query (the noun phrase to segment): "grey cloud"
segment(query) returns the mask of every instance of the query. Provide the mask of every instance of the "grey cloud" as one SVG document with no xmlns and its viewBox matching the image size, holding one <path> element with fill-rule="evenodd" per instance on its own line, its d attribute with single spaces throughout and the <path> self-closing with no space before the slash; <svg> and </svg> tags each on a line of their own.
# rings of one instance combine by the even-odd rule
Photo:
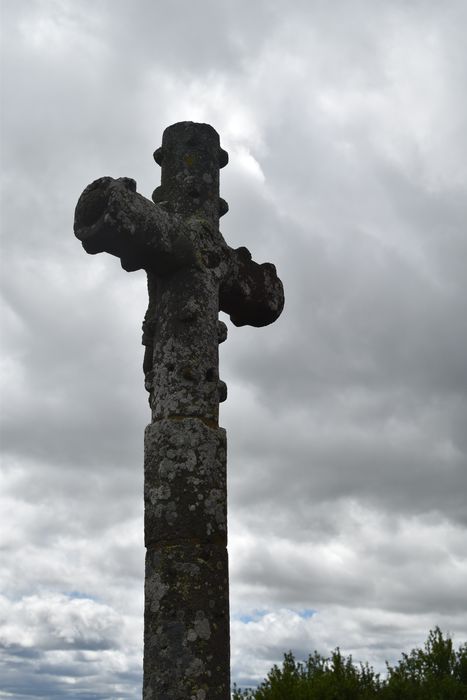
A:
<svg viewBox="0 0 467 700">
<path fill-rule="evenodd" d="M 139 669 L 132 668 L 128 663 L 122 664 L 116 649 L 117 629 L 122 629 L 122 620 L 108 607 L 85 598 L 77 599 L 55 596 L 30 596 L 10 605 L 2 601 L 2 616 L 4 624 L 1 636 L 6 655 L 2 664 L 2 690 L 11 690 L 20 697 L 49 697 L 111 698 L 116 693 L 121 693 L 120 697 L 132 697 Z M 24 626 L 24 643 L 11 643 L 9 638 Z M 105 660 L 114 671 L 110 676 L 105 673 Z M 72 686 L 63 681 L 68 675 L 76 679 Z M 122 639 L 122 656 L 125 651 Z"/>
<path fill-rule="evenodd" d="M 255 623 L 234 622 L 233 678 L 258 680 L 289 646 L 305 656 L 315 646 L 324 653 L 346 639 L 347 650 L 378 662 L 422 642 L 429 627 L 438 624 L 465 637 L 465 494 L 467 402 L 465 376 L 466 323 L 465 144 L 465 3 L 397 3 L 382 6 L 363 0 L 338 9 L 322 2 L 208 3 L 196 9 L 186 3 L 107 2 L 9 3 L 4 6 L 2 151 L 4 155 L 1 270 L 4 379 L 2 406 L 2 531 L 6 563 L 1 572 L 2 591 L 10 597 L 8 616 L 33 595 L 48 597 L 50 617 L 39 624 L 42 639 L 37 656 L 20 642 L 28 626 L 21 616 L 3 662 L 1 688 L 20 698 L 67 696 L 66 674 L 76 677 L 73 698 L 136 697 L 140 684 L 143 560 L 142 527 L 142 432 L 149 417 L 141 370 L 140 326 L 146 303 L 144 275 L 127 276 L 116 260 L 87 257 L 72 234 L 73 208 L 84 185 L 103 174 L 134 176 L 146 197 L 158 183 L 159 173 L 151 155 L 168 123 L 185 117 L 213 122 L 232 161 L 222 173 L 221 192 L 231 207 L 221 226 L 230 245 L 250 247 L 255 260 L 274 262 L 287 288 L 285 313 L 274 326 L 262 329 L 232 328 L 221 350 L 221 376 L 230 387 L 221 415 L 229 436 L 230 529 L 233 609 L 241 615 L 257 607 L 266 612 Z M 61 594 L 76 590 L 108 607 L 112 620 L 123 621 L 128 643 L 112 625 L 81 642 L 106 646 L 98 663 L 75 636 L 62 643 L 50 618 L 62 629 L 69 623 Z M 301 621 L 297 609 L 320 608 L 313 618 Z"/>
<path fill-rule="evenodd" d="M 247 518 L 255 503 L 261 504 L 261 508 L 282 513 L 286 504 L 294 504 L 284 510 L 290 520 L 286 526 L 298 534 L 308 530 L 311 509 L 321 502 L 350 496 L 363 502 L 403 513 L 426 513 L 436 511 L 461 522 L 465 522 L 465 511 L 462 495 L 465 489 L 465 472 L 463 451 L 454 448 L 448 431 L 438 427 L 443 425 L 442 407 L 432 412 L 420 405 L 411 417 L 367 419 L 365 413 L 359 415 L 360 426 L 365 421 L 366 428 L 356 428 L 354 424 L 355 405 L 351 395 L 348 402 L 338 398 L 311 406 L 308 413 L 297 413 L 262 416 L 253 427 L 239 425 L 233 430 L 232 440 L 237 442 L 230 448 L 231 464 L 231 500 Z M 284 527 L 282 519 L 272 516 L 268 523 L 271 529 Z M 258 450 L 260 439 L 268 446 Z M 239 469 L 243 460 L 246 469 Z"/>
<path fill-rule="evenodd" d="M 352 512 L 348 504 L 343 508 L 336 507 L 335 522 L 339 527 L 335 534 L 322 540 L 318 529 L 307 539 L 292 543 L 279 532 L 261 543 L 250 523 L 246 522 L 237 538 L 244 546 L 233 549 L 236 556 L 232 569 L 232 584 L 238 600 L 244 605 L 261 608 L 266 592 L 270 600 L 274 599 L 276 607 L 292 607 L 296 610 L 311 609 L 324 614 L 331 602 L 346 607 L 348 600 L 352 600 L 355 608 L 369 615 L 393 615 L 395 622 L 398 615 L 422 615 L 429 621 L 456 615 L 462 617 L 465 609 L 465 559 L 462 547 L 463 529 L 414 517 L 410 520 L 376 516 L 370 511 Z M 333 506 L 327 504 L 315 509 L 319 511 L 329 511 Z M 453 551 L 447 552 L 446 541 L 458 544 L 451 544 Z M 446 593 L 440 601 L 439 596 L 440 589 Z M 458 629 L 463 630 L 460 617 Z M 452 561 L 456 561 L 456 568 L 452 568 Z"/>
</svg>

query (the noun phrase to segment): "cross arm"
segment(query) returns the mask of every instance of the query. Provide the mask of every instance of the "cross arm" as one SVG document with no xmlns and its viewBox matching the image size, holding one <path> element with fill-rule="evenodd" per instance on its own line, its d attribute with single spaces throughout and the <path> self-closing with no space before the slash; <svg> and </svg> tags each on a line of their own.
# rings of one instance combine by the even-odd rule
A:
<svg viewBox="0 0 467 700">
<path fill-rule="evenodd" d="M 243 247 L 230 251 L 230 271 L 221 285 L 219 301 L 221 310 L 229 314 L 232 322 L 237 326 L 249 325 L 259 327 L 271 324 L 280 316 L 284 306 L 284 292 L 282 283 L 277 275 L 275 266 L 269 262 L 258 264 L 252 260 L 251 254 L 247 248 Z"/>
<path fill-rule="evenodd" d="M 176 215 L 170 214 L 160 207 L 136 192 L 136 182 L 129 178 L 114 179 L 110 177 L 103 177 L 90 184 L 83 192 L 78 202 L 75 212 L 74 232 L 86 251 L 91 254 L 107 252 L 120 258 L 122 267 L 127 271 L 134 271 L 140 269 L 148 269 L 160 274 L 167 274 L 180 267 L 193 264 L 195 257 L 193 243 L 188 236 L 184 235 L 184 227 Z"/>
</svg>

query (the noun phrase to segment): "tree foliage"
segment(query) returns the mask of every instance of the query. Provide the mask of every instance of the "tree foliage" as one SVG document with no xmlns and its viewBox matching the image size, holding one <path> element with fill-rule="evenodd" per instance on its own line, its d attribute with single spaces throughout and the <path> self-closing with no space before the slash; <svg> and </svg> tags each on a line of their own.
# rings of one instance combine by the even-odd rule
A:
<svg viewBox="0 0 467 700">
<path fill-rule="evenodd" d="M 455 650 L 451 637 L 445 636 L 437 626 L 429 634 L 423 649 L 414 649 L 408 654 L 404 653 L 396 666 L 387 665 L 387 675 L 384 679 L 367 664 L 355 664 L 350 656 L 344 657 L 338 648 L 327 658 L 315 652 L 302 662 L 296 660 L 291 652 L 285 653 L 281 669 L 275 664 L 264 681 L 258 688 L 241 690 L 234 686 L 232 700 L 444 700 L 467 700 L 467 642 Z"/>
</svg>

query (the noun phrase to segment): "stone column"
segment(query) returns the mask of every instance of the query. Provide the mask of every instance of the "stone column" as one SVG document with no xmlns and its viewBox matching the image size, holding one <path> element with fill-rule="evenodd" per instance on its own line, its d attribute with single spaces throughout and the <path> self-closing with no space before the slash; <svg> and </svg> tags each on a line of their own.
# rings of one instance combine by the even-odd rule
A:
<svg viewBox="0 0 467 700">
<path fill-rule="evenodd" d="M 201 265 L 178 270 L 168 275 L 149 275 L 150 308 L 145 321 L 145 338 L 151 357 L 145 368 L 153 421 L 145 431 L 145 538 L 146 548 L 144 666 L 143 700 L 228 700 L 230 696 L 229 604 L 228 589 L 226 455 L 226 432 L 218 426 L 218 403 L 225 395 L 224 386 L 218 379 L 218 343 L 225 338 L 225 325 L 218 322 L 219 290 L 218 259 L 212 265 L 206 259 Z M 220 145 L 217 133 L 210 126 L 181 123 L 164 131 L 163 146 L 154 154 L 162 169 L 161 187 L 154 192 L 153 199 L 190 226 L 190 216 L 202 230 L 198 240 L 218 229 Z"/>
</svg>

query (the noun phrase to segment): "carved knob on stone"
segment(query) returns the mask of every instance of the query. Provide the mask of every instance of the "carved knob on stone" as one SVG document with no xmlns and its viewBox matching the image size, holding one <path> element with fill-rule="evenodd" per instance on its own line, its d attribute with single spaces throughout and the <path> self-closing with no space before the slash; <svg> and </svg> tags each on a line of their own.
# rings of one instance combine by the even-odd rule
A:
<svg viewBox="0 0 467 700">
<path fill-rule="evenodd" d="M 163 155 L 163 151 L 162 146 L 154 150 L 153 157 L 156 163 L 160 166 L 162 165 Z"/>
<path fill-rule="evenodd" d="M 222 321 L 218 320 L 218 340 L 219 344 L 223 343 L 227 338 L 228 333 L 228 329 L 226 324 Z"/>
<path fill-rule="evenodd" d="M 219 379 L 218 384 L 218 392 L 219 402 L 221 403 L 226 401 L 227 397 L 227 386 L 225 382 Z"/>
<path fill-rule="evenodd" d="M 228 164 L 229 160 L 228 152 L 221 148 L 219 150 L 219 167 L 220 169 L 224 167 Z"/>
<path fill-rule="evenodd" d="M 229 210 L 229 206 L 227 202 L 227 201 L 222 198 L 219 197 L 219 217 L 221 217 L 225 215 Z"/>
</svg>

